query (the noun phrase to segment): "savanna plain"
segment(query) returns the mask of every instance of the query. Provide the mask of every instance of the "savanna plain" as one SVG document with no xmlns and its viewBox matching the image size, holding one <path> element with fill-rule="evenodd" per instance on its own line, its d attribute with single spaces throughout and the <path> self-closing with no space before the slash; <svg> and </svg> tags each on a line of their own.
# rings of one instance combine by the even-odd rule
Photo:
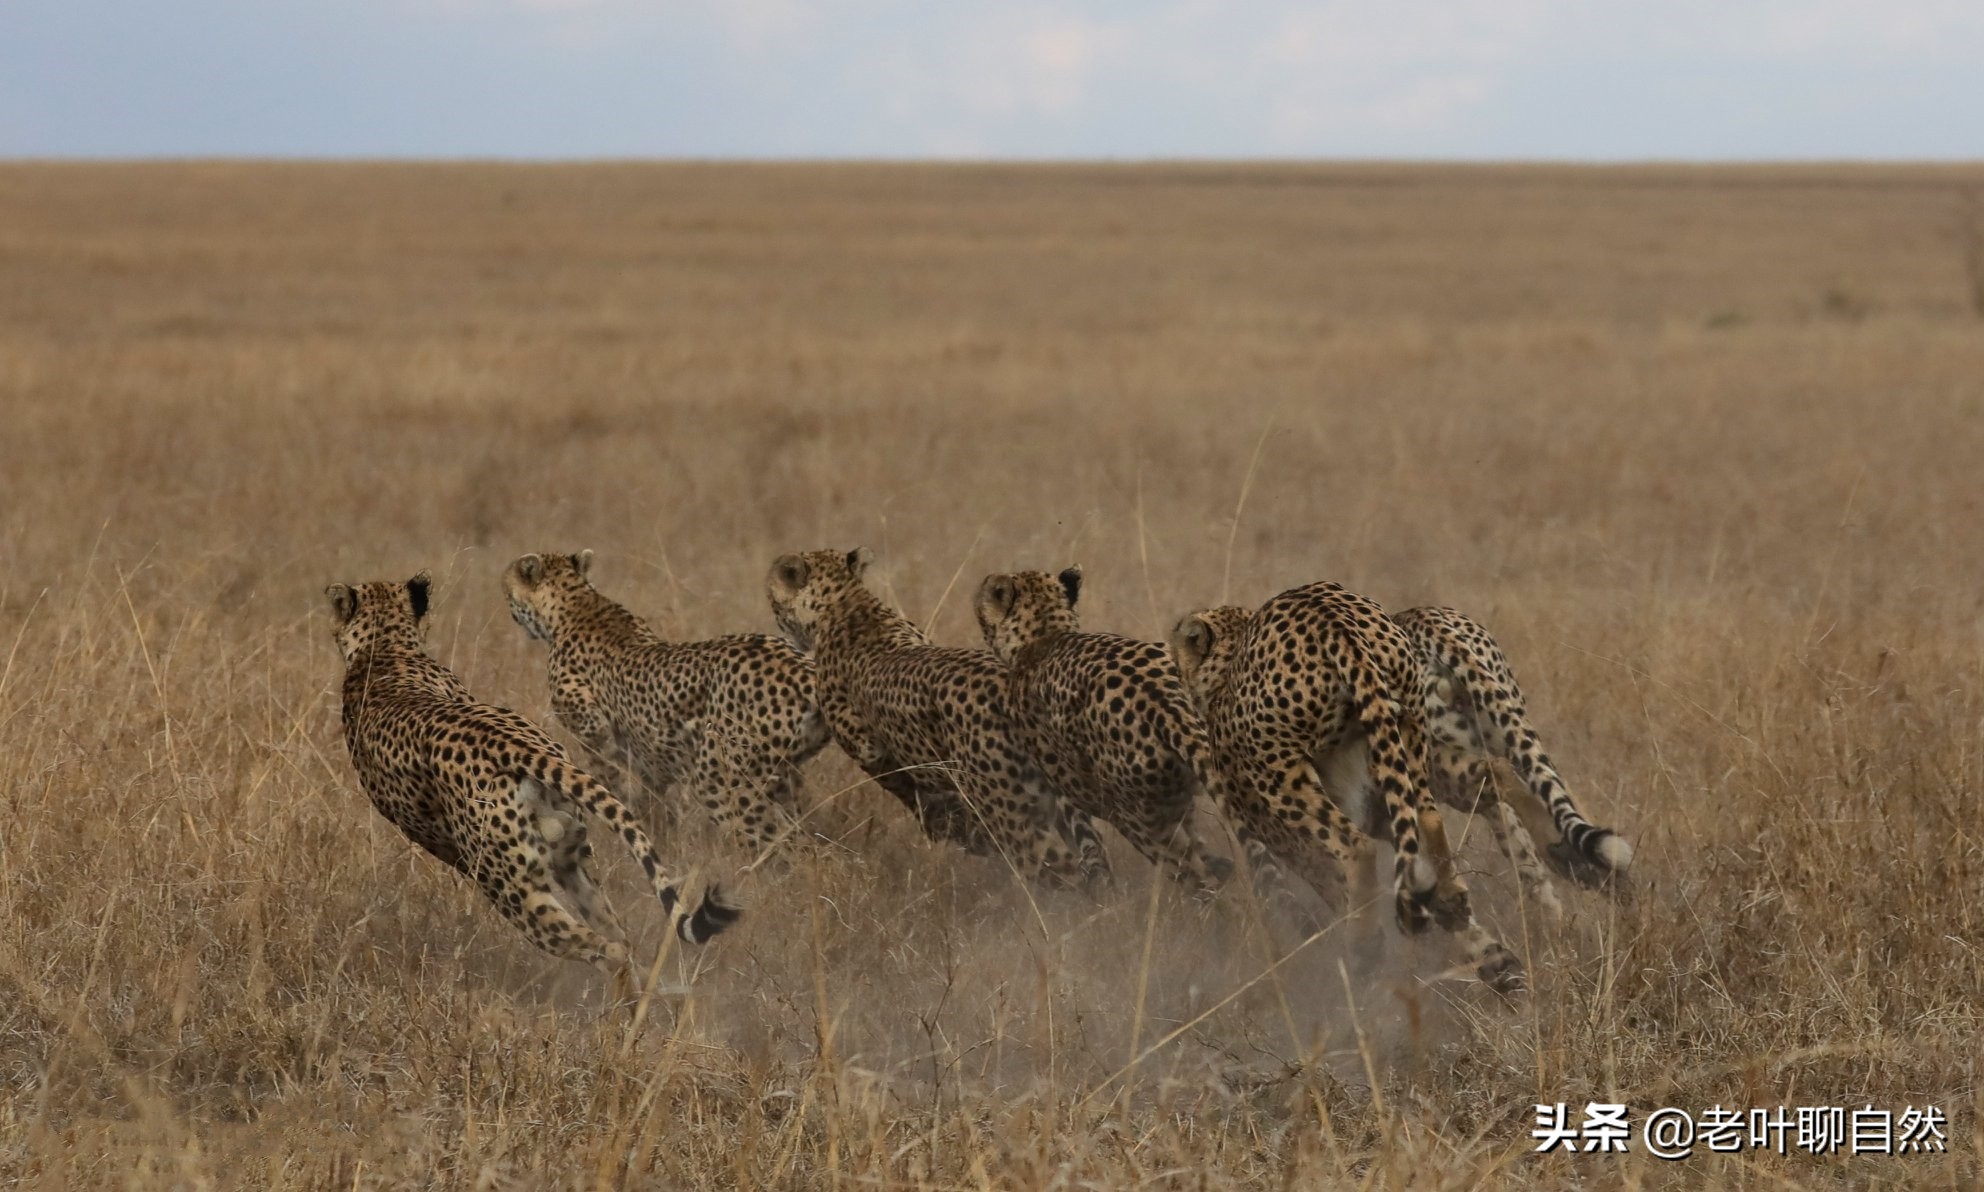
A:
<svg viewBox="0 0 1984 1192">
<path fill-rule="evenodd" d="M 1374 1187 L 1977 1187 L 1984 980 L 1984 482 L 1984 170 L 1969 168 L 1030 167 L 196 164 L 0 166 L 0 1181 L 42 1187 Z M 1534 989 L 1511 1001 L 1460 975 L 1438 932 L 1371 950 L 1290 929 L 1238 886 L 1202 906 L 1111 838 L 1116 885 L 1098 895 L 1044 888 L 919 837 L 904 812 L 831 747 L 807 769 L 801 798 L 821 842 L 756 867 L 689 815 L 638 798 L 667 860 L 735 893 L 747 917 L 708 946 L 667 948 L 642 1017 L 609 1005 L 600 975 L 534 952 L 471 888 L 374 815 L 344 756 L 326 583 L 436 574 L 430 646 L 481 697 L 549 722 L 543 651 L 509 621 L 497 577 L 520 552 L 595 550 L 595 582 L 672 637 L 771 629 L 763 578 L 784 551 L 869 545 L 878 588 L 945 644 L 978 645 L 968 599 L 986 572 L 1083 564 L 1086 626 L 1158 639 L 1183 612 L 1330 577 L 1393 607 L 1450 603 L 1489 625 L 1512 658 L 1540 732 L 1587 814 L 1638 848 L 1625 894 L 1565 888 L 1562 924 L 1522 897 L 1483 822 L 1450 817 L 1483 919 L 1525 959 Z M 1644 1154 L 1532 1154 L 1537 1102 L 1655 1107 L 1940 1106 L 1950 1121 L 1944 1155 Z M 599 849 L 606 884 L 645 958 L 665 947 L 661 916 L 623 850 Z"/>
</svg>

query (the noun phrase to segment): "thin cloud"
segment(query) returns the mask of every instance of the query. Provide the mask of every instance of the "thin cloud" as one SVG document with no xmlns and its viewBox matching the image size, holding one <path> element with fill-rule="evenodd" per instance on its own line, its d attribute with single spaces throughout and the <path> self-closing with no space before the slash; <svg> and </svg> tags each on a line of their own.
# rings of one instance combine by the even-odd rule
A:
<svg viewBox="0 0 1984 1192">
<path fill-rule="evenodd" d="M 1429 0 L 1073 1 L 944 6 L 912 0 L 355 0 L 336 6 L 197 0 L 162 7 L 137 0 L 10 0 L 10 35 L 0 41 L 0 153 L 497 153 L 521 155 L 1468 156 L 1984 156 L 1984 91 L 1973 79 L 1984 54 L 1984 4 L 1971 0 Z"/>
</svg>

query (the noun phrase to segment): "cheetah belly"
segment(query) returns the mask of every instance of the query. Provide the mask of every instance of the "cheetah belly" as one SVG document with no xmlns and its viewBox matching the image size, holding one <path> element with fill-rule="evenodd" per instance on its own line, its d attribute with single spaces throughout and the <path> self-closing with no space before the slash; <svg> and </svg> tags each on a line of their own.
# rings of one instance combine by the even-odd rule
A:
<svg viewBox="0 0 1984 1192">
<path fill-rule="evenodd" d="M 1380 839 L 1389 839 L 1388 815 L 1371 779 L 1369 751 L 1363 734 L 1354 732 L 1347 735 L 1332 749 L 1318 759 L 1318 770 L 1324 786 L 1341 811 L 1364 832 Z"/>
</svg>

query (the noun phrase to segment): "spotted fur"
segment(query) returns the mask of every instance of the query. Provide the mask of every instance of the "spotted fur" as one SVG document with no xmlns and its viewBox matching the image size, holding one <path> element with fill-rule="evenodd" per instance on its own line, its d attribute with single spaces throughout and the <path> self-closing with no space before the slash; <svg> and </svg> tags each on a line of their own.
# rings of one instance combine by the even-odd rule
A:
<svg viewBox="0 0 1984 1192">
<path fill-rule="evenodd" d="M 1545 854 L 1561 873 L 1587 884 L 1602 884 L 1627 872 L 1634 850 L 1617 832 L 1591 824 L 1579 810 L 1529 722 L 1524 699 L 1506 655 L 1484 627 L 1451 607 L 1424 607 L 1405 610 L 1393 618 L 1414 642 L 1424 670 L 1424 702 L 1430 734 L 1433 789 L 1438 797 L 1458 807 L 1487 809 L 1497 842 L 1545 908 L 1557 913 L 1562 908 L 1537 859 L 1533 839 L 1514 809 L 1498 793 L 1489 762 L 1492 757 L 1504 760 L 1546 809 L 1560 836 Z"/>
<path fill-rule="evenodd" d="M 811 653 L 817 670 L 821 711 L 835 740 L 865 773 L 912 811 L 929 837 L 958 844 L 971 852 L 1004 855 L 1019 871 L 1062 879 L 1099 877 L 1107 868 L 1091 823 L 1064 805 L 1013 738 L 1001 663 L 988 652 L 935 646 L 909 621 L 874 595 L 862 581 L 871 556 L 863 549 L 785 555 L 775 562 L 768 578 L 768 594 L 776 621 L 794 645 Z"/>
<path fill-rule="evenodd" d="M 1077 566 L 1051 576 L 1039 570 L 986 576 L 973 605 L 988 646 L 1008 665 L 1006 684 L 1016 738 L 1072 806 L 1116 827 L 1145 857 L 1209 886 L 1229 875 L 1232 862 L 1209 853 L 1193 829 L 1193 799 L 1198 790 L 1221 791 L 1204 726 L 1193 707 L 1174 663 L 1161 645 L 1107 634 L 1081 631 L 1076 610 L 1083 575 Z"/>
<path fill-rule="evenodd" d="M 526 554 L 512 563 L 502 578 L 512 615 L 528 636 L 549 642 L 549 678 L 554 712 L 602 768 L 622 764 L 657 798 L 684 786 L 715 822 L 754 850 L 764 851 L 794 831 L 798 769 L 825 747 L 829 735 L 818 710 L 812 661 L 782 638 L 751 633 L 695 642 L 668 642 L 627 609 L 599 592 L 589 580 L 591 551 L 575 554 Z"/>
<path fill-rule="evenodd" d="M 1395 849 L 1393 901 L 1400 928 L 1417 933 L 1433 919 L 1460 936 L 1480 977 L 1501 989 L 1521 987 L 1521 967 L 1515 956 L 1476 924 L 1440 818 L 1427 793 L 1426 744 L 1419 660 L 1411 642 L 1377 603 L 1327 581 L 1283 592 L 1255 611 L 1229 606 L 1188 615 L 1172 631 L 1171 648 L 1208 724 L 1216 760 L 1229 784 L 1228 805 L 1257 857 L 1284 863 L 1321 890 L 1339 873 L 1347 879 L 1356 905 L 1373 868 L 1368 830 L 1388 830 Z"/>
<path fill-rule="evenodd" d="M 532 943 L 558 957 L 584 961 L 612 975 L 619 990 L 634 984 L 625 932 L 586 871 L 591 854 L 584 816 L 596 816 L 624 841 L 639 860 L 677 935 L 690 942 L 706 941 L 739 917 L 714 888 L 695 906 L 686 905 L 634 816 L 599 783 L 571 763 L 561 748 L 528 721 L 506 709 L 475 702 L 459 678 L 422 648 L 431 582 L 425 571 L 405 583 L 376 582 L 328 587 L 345 667 L 342 714 L 346 744 L 361 785 L 379 813 L 427 852 L 476 883 L 485 895 Z"/>
</svg>

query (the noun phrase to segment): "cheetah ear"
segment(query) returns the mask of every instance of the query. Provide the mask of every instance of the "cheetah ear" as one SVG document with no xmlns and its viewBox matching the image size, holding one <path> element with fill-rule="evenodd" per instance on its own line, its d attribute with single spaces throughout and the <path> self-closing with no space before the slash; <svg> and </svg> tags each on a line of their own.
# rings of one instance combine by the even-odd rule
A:
<svg viewBox="0 0 1984 1192">
<path fill-rule="evenodd" d="M 532 553 L 520 557 L 513 566 L 518 577 L 526 584 L 534 587 L 541 581 L 543 574 L 543 561 L 540 555 Z"/>
<path fill-rule="evenodd" d="M 1015 602 L 1016 590 L 1012 575 L 1007 574 L 990 574 L 982 581 L 975 600 L 975 609 L 982 626 L 996 625 L 1009 614 Z"/>
<path fill-rule="evenodd" d="M 1059 573 L 1058 579 L 1066 595 L 1069 607 L 1073 608 L 1078 602 L 1083 575 L 1080 565 L 1072 565 Z"/>
<path fill-rule="evenodd" d="M 859 546 L 847 552 L 846 565 L 852 577 L 857 580 L 862 579 L 873 560 L 873 552 L 864 546 Z"/>
<path fill-rule="evenodd" d="M 588 548 L 572 555 L 572 563 L 579 575 L 584 576 L 588 575 L 594 552 Z"/>
<path fill-rule="evenodd" d="M 771 578 L 773 585 L 791 591 L 796 592 L 804 587 L 809 577 L 809 567 L 805 558 L 796 554 L 787 554 L 777 559 L 772 566 Z"/>
<path fill-rule="evenodd" d="M 415 622 L 423 621 L 428 612 L 430 591 L 432 581 L 431 573 L 424 569 L 406 582 L 406 588 L 410 599 Z"/>
<path fill-rule="evenodd" d="M 1206 657 L 1213 645 L 1215 635 L 1210 623 L 1199 613 L 1185 615 L 1174 627 L 1170 635 L 1170 644 L 1172 651 L 1182 666 L 1194 666 Z"/>
<path fill-rule="evenodd" d="M 357 610 L 357 594 L 352 588 L 344 584 L 331 584 L 324 591 L 330 601 L 334 615 L 340 625 L 347 623 L 354 617 Z"/>
</svg>

